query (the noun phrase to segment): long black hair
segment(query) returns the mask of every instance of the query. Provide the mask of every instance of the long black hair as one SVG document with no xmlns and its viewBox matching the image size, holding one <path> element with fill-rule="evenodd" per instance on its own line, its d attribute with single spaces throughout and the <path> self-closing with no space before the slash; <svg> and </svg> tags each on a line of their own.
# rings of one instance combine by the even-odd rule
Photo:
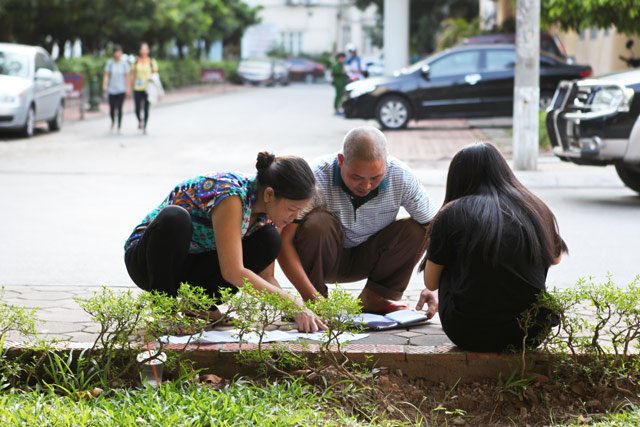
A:
<svg viewBox="0 0 640 427">
<path fill-rule="evenodd" d="M 543 202 L 518 181 L 505 159 L 494 145 L 487 143 L 476 143 L 462 149 L 454 156 L 449 167 L 444 205 L 436 217 L 435 222 L 440 214 L 450 209 L 456 217 L 455 223 L 465 224 L 461 245 L 469 257 L 473 254 L 480 255 L 483 262 L 495 266 L 498 261 L 498 255 L 503 235 L 503 228 L 506 221 L 514 221 L 519 224 L 518 249 L 526 248 L 532 263 L 550 266 L 562 252 L 568 252 L 568 248 L 560 236 L 555 217 L 547 205 Z M 424 268 L 424 260 L 420 268 Z"/>
<path fill-rule="evenodd" d="M 292 200 L 305 200 L 314 197 L 316 193 L 316 182 L 312 171 L 308 164 L 304 159 L 294 156 L 281 156 L 277 157 L 271 153 L 267 152 L 260 152 L 257 157 L 256 167 L 258 184 L 263 188 L 271 187 L 274 191 L 276 197 L 281 197 Z"/>
</svg>

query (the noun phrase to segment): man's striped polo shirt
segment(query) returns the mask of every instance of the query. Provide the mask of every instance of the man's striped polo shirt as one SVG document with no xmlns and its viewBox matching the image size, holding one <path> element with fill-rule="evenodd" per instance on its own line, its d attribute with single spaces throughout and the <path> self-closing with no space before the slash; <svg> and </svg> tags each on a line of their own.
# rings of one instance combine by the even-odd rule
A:
<svg viewBox="0 0 640 427">
<path fill-rule="evenodd" d="M 387 158 L 385 177 L 377 189 L 377 195 L 355 208 L 352 202 L 352 196 L 345 191 L 338 164 L 337 153 L 317 160 L 311 164 L 318 186 L 318 195 L 312 204 L 312 208 L 321 208 L 330 212 L 339 219 L 345 231 L 346 236 L 344 247 L 348 248 L 360 245 L 373 235 L 395 221 L 401 206 L 405 209 L 416 222 L 425 225 L 431 221 L 439 209 L 433 203 L 417 177 L 406 164 L 391 156 Z"/>
</svg>

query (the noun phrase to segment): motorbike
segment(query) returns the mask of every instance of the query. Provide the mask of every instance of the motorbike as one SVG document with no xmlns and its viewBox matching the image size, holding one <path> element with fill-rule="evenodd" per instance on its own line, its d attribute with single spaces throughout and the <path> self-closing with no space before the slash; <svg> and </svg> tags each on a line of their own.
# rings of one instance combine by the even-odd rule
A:
<svg viewBox="0 0 640 427">
<path fill-rule="evenodd" d="M 633 40 L 629 39 L 626 43 L 626 49 L 629 50 L 630 54 L 628 58 L 621 55 L 619 55 L 619 59 L 620 59 L 626 63 L 628 67 L 633 68 L 635 68 L 640 67 L 640 58 L 634 58 L 632 48 L 634 44 Z"/>
</svg>

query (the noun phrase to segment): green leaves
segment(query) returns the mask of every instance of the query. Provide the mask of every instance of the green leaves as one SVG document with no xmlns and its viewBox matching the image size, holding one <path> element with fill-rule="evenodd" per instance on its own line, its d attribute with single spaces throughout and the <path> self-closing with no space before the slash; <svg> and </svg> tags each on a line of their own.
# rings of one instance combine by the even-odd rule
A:
<svg viewBox="0 0 640 427">
<path fill-rule="evenodd" d="M 555 24 L 559 25 L 562 29 L 580 31 L 594 26 L 600 29 L 615 27 L 618 32 L 630 36 L 640 34 L 640 28 L 638 21 L 640 14 L 640 0 L 541 0 L 541 20 L 544 27 Z"/>
</svg>

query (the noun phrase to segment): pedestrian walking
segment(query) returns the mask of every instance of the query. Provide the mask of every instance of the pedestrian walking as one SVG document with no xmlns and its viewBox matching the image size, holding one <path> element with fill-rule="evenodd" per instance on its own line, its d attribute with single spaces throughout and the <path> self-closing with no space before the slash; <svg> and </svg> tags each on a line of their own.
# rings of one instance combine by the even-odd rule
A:
<svg viewBox="0 0 640 427">
<path fill-rule="evenodd" d="M 407 308 L 404 304 L 394 302 L 401 299 L 415 267 L 425 251 L 426 226 L 436 214 L 437 209 L 414 172 L 405 164 L 388 154 L 387 142 L 383 133 L 375 127 L 363 126 L 351 130 L 345 135 L 342 152 L 325 156 L 313 162 L 312 167 L 318 186 L 318 193 L 310 210 L 282 230 L 283 248 L 278 260 L 283 271 L 305 300 L 309 300 L 328 295 L 327 283 L 346 283 L 364 279 L 366 283 L 359 297 L 364 312 L 383 314 Z M 437 293 L 430 296 L 428 316 L 433 316 L 437 310 Z M 401 206 L 409 213 L 411 218 L 396 219 Z"/>
<path fill-rule="evenodd" d="M 545 290 L 545 283 L 549 267 L 558 263 L 568 248 L 559 233 L 555 217 L 547 205 L 522 185 L 517 179 L 496 146 L 486 143 L 477 143 L 464 148 L 455 155 L 449 167 L 444 204 L 431 225 L 427 255 L 421 266 L 424 270 L 425 289 L 416 307 L 421 310 L 425 298 L 439 289 L 439 316 L 444 331 L 454 344 L 467 351 L 480 352 L 497 352 L 507 350 L 511 347 L 522 348 L 525 332 L 519 324 L 520 316 L 536 302 L 538 294 Z M 526 331 L 527 345 L 537 345 L 543 332 L 548 331 L 552 314 L 545 310 L 539 312 L 534 325 L 530 325 Z"/>
<path fill-rule="evenodd" d="M 346 55 L 342 52 L 336 53 L 336 59 L 332 67 L 331 73 L 332 77 L 332 83 L 335 89 L 334 110 L 336 115 L 342 115 L 341 104 L 342 99 L 347 82 L 347 72 L 344 65 Z"/>
<path fill-rule="evenodd" d="M 281 238 L 278 230 L 292 222 L 311 200 L 316 191 L 314 176 L 306 161 L 297 157 L 278 157 L 263 151 L 257 157 L 256 174 L 252 176 L 228 172 L 200 175 L 179 183 L 159 206 L 146 216 L 129 237 L 125 245 L 125 263 L 131 279 L 143 290 L 163 292 L 174 297 L 181 282 L 201 287 L 212 296 L 218 296 L 222 287 L 236 291 L 246 279 L 256 288 L 294 301 L 301 311 L 293 318 L 299 330 L 314 332 L 325 327 L 321 320 L 295 296 L 282 290 L 274 276 L 274 265 L 281 248 Z M 214 319 L 222 317 L 220 311 L 213 307 L 206 317 Z"/>
<path fill-rule="evenodd" d="M 156 60 L 149 57 L 149 47 L 147 43 L 142 43 L 139 52 L 139 56 L 136 61 L 132 66 L 132 87 L 134 98 L 136 116 L 138 120 L 138 128 L 146 134 L 147 124 L 148 124 L 150 104 L 147 92 L 147 87 L 151 78 L 153 73 L 158 73 L 158 66 Z"/>
<path fill-rule="evenodd" d="M 111 120 L 111 131 L 113 131 L 117 123 L 117 129 L 119 134 L 121 130 L 122 114 L 122 109 L 126 93 L 130 93 L 130 64 L 121 59 L 123 51 L 121 45 L 115 45 L 112 58 L 106 63 L 104 72 L 103 85 L 103 92 L 107 94 L 109 103 L 109 108 Z"/>
</svg>

